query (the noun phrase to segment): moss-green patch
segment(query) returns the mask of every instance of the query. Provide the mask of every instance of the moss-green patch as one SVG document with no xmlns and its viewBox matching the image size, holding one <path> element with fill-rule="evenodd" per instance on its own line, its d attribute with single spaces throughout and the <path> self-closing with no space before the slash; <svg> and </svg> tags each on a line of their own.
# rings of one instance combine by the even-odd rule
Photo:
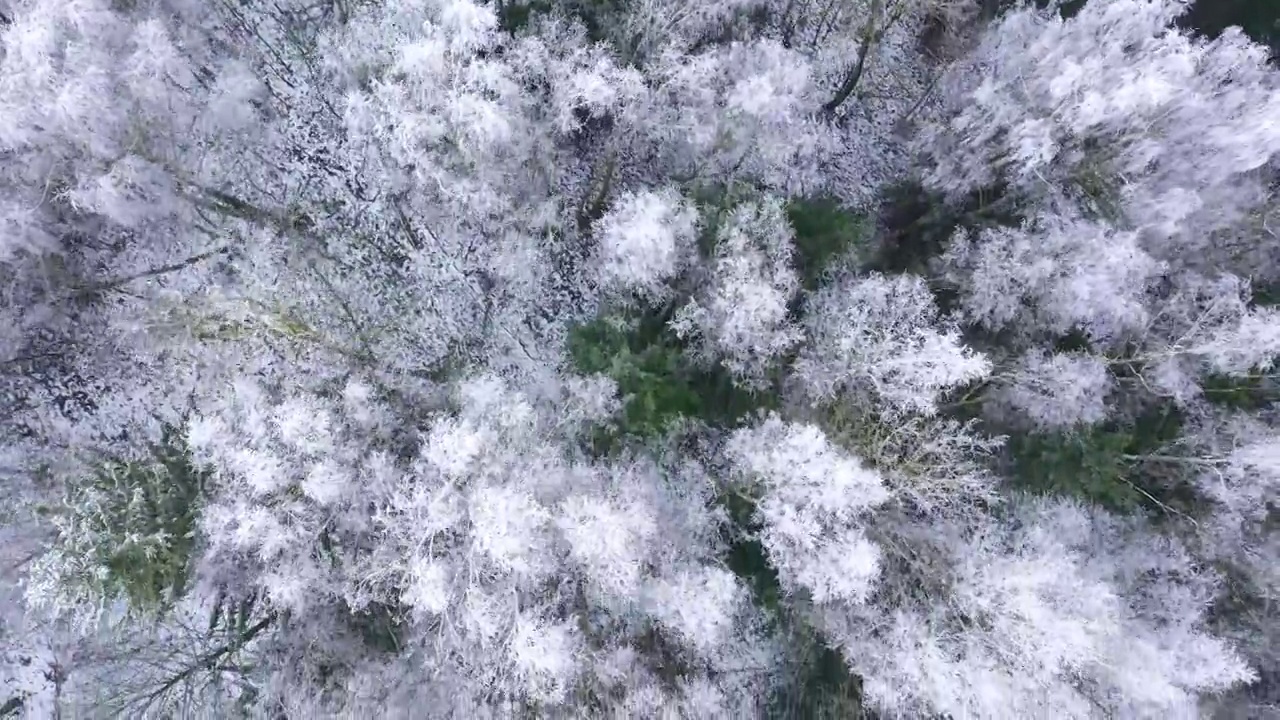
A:
<svg viewBox="0 0 1280 720">
<path fill-rule="evenodd" d="M 570 334 L 569 353 L 577 372 L 603 374 L 616 381 L 625 404 L 617 427 L 605 432 L 598 440 L 608 447 L 628 438 L 644 441 L 661 438 L 683 420 L 695 420 L 728 428 L 761 408 L 775 404 L 776 400 L 770 393 L 753 393 L 737 386 L 728 372 L 721 367 L 697 362 L 667 326 L 667 314 L 660 312 L 644 312 L 615 317 L 603 317 L 576 327 Z"/>
<path fill-rule="evenodd" d="M 795 234 L 795 266 L 805 289 L 812 290 L 818 287 L 825 272 L 832 268 L 834 261 L 851 254 L 855 256 L 865 253 L 873 230 L 873 224 L 866 216 L 847 209 L 831 198 L 817 197 L 794 200 L 787 205 L 787 215 Z"/>
<path fill-rule="evenodd" d="M 1115 510 L 1130 511 L 1140 506 L 1143 497 L 1125 480 L 1133 464 L 1123 458 L 1130 439 L 1122 432 L 1108 432 L 1096 428 L 1055 433 L 1033 433 L 1011 438 L 1009 446 L 1015 465 L 1014 483 L 1039 493 L 1069 495 L 1083 498 Z"/>
<path fill-rule="evenodd" d="M 1280 306 L 1280 281 L 1265 283 L 1257 283 L 1253 286 L 1252 291 L 1251 304 L 1257 307 L 1273 307 Z"/>
<path fill-rule="evenodd" d="M 192 464 L 184 443 L 175 429 L 167 429 L 148 462 L 108 462 L 82 484 L 71 487 L 65 508 L 59 519 L 64 544 L 62 551 L 75 559 L 76 576 L 65 578 L 91 597 L 126 598 L 131 608 L 144 612 L 160 610 L 185 593 L 207 474 Z"/>
<path fill-rule="evenodd" d="M 1280 402 L 1280 375 L 1265 373 L 1255 373 L 1245 376 L 1213 375 L 1202 378 L 1201 385 L 1204 398 L 1209 402 L 1216 405 L 1242 411 L 1255 411 L 1263 409 Z"/>
<path fill-rule="evenodd" d="M 1055 432 L 1035 432 L 1012 435 L 1007 444 L 1011 466 L 1010 480 L 1016 487 L 1038 493 L 1073 496 L 1118 512 L 1133 512 L 1150 508 L 1155 504 L 1184 506 L 1189 500 L 1183 496 L 1185 489 L 1165 467 L 1142 459 L 1160 454 L 1161 449 L 1181 435 L 1183 416 L 1173 405 L 1159 405 L 1128 421 L 1113 421 L 1100 425 Z"/>
</svg>

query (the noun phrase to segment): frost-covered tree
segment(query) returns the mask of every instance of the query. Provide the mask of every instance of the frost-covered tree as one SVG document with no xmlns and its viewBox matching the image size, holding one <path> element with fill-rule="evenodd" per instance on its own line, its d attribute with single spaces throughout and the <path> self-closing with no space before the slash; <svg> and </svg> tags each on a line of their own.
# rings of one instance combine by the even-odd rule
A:
<svg viewBox="0 0 1280 720">
<path fill-rule="evenodd" d="M 0 0 L 0 715 L 170 717 L 811 717 L 871 710 L 887 716 L 1026 717 L 1192 716 L 1206 700 L 1275 673 L 1268 614 L 1255 602 L 1274 589 L 1275 416 L 1269 398 L 1280 334 L 1268 293 L 1279 266 L 1270 234 L 1276 78 L 1238 33 L 1203 41 L 1172 28 L 1174 0 L 1095 0 L 1073 18 L 1019 6 L 976 35 L 977 3 L 932 0 L 372 1 Z M 869 239 L 885 183 L 908 178 L 941 195 L 941 215 L 998 191 L 1022 222 L 963 225 L 918 274 L 898 274 Z M 1133 431 L 1087 458 L 1086 468 L 1122 468 L 1144 511 L 1125 516 L 1025 485 L 1025 437 L 1062 439 L 1067 448 Z M 1136 431 L 1154 413 L 1177 430 Z"/>
<path fill-rule="evenodd" d="M 603 284 L 614 284 L 625 290 L 630 290 L 659 299 L 666 288 L 666 282 L 677 275 L 690 262 L 697 229 L 697 212 L 669 189 L 663 193 L 640 193 L 623 196 L 599 221 L 601 275 Z"/>
<path fill-rule="evenodd" d="M 444 684 L 426 691 L 434 706 L 464 708 L 483 702 L 483 693 L 494 693 L 504 702 L 552 707 L 569 703 L 583 682 L 604 696 L 633 693 L 660 657 L 645 660 L 640 644 L 647 633 L 664 634 L 683 663 L 705 668 L 707 688 L 750 706 L 755 694 L 742 694 L 750 677 L 768 674 L 768 644 L 750 637 L 750 610 L 741 582 L 703 553 L 714 549 L 718 522 L 697 467 L 661 469 L 641 460 L 606 467 L 565 456 L 555 440 L 612 410 L 610 386 L 596 381 L 573 382 L 554 397 L 524 399 L 495 379 L 479 379 L 460 386 L 457 415 L 443 415 L 427 429 L 417 459 L 405 468 L 388 459 L 372 461 L 370 480 L 328 478 L 334 489 L 317 495 L 311 488 L 316 470 L 298 478 L 302 496 L 255 519 L 243 509 L 225 506 L 213 514 L 220 526 L 211 532 L 232 556 L 251 552 L 268 599 L 297 615 L 317 613 L 310 605 L 330 596 L 357 612 L 372 605 L 403 608 L 405 628 L 399 641 L 416 647 Z M 612 652 L 642 652 L 617 691 L 607 689 L 621 680 L 596 675 Z M 324 443 L 324 427 L 310 422 L 281 437 L 297 451 L 299 441 Z M 306 525 L 308 515 L 325 524 L 329 550 L 322 554 Z M 361 511 L 343 506 L 341 487 L 361 488 Z M 291 409 L 278 422 L 311 420 Z M 232 490 L 226 501 L 243 504 L 243 491 Z M 679 689 L 664 702 L 681 702 Z"/>
<path fill-rule="evenodd" d="M 761 541 L 787 592 L 805 592 L 816 604 L 837 601 L 861 602 L 869 594 L 878 574 L 879 550 L 866 539 L 858 524 L 859 517 L 888 498 L 876 473 L 831 445 L 819 428 L 806 425 L 789 425 L 771 416 L 759 427 L 734 433 L 725 451 L 748 486 L 760 485 L 756 509 L 761 527 Z"/>
<path fill-rule="evenodd" d="M 934 713 L 988 717 L 1015 717 L 1047 713 L 1084 718 L 1105 715 L 1142 716 L 1157 713 L 1195 717 L 1198 692 L 1219 692 L 1254 676 L 1228 645 L 1199 629 L 1214 579 L 1199 569 L 1192 557 L 1143 530 L 1104 516 L 1096 517 L 1070 503 L 1015 500 L 1010 510 L 1012 524 L 993 523 L 976 530 L 946 523 L 930 531 L 932 549 L 919 548 L 898 560 L 907 573 L 888 572 L 880 593 L 858 611 L 825 616 L 852 667 L 862 674 L 869 699 L 888 712 L 912 715 Z"/>
<path fill-rule="evenodd" d="M 1206 595 L 1223 608 L 1215 623 L 1257 625 L 1251 604 L 1265 603 L 1270 591 L 1248 553 L 1229 560 L 1213 548 L 1267 547 L 1271 533 L 1247 522 L 1257 535 L 1222 542 L 1224 527 L 1239 533 L 1241 507 L 1265 508 L 1255 485 L 1227 479 L 1256 476 L 1257 470 L 1228 470 L 1237 440 L 1234 431 L 1209 429 L 1271 420 L 1276 321 L 1268 294 L 1277 270 L 1272 224 L 1274 179 L 1276 78 L 1264 50 L 1234 28 L 1213 39 L 1195 36 L 1174 23 L 1189 4 L 1172 0 L 1091 2 L 1067 18 L 1055 9 L 1015 8 L 992 26 L 970 56 L 953 67 L 944 85 L 944 122 L 928 123 L 915 142 L 924 159 L 922 181 L 958 206 L 973 202 L 1001 204 L 1023 219 L 1008 226 L 966 228 L 956 233 L 933 265 L 940 282 L 956 295 L 960 318 L 990 345 L 993 378 L 982 390 L 987 420 L 1032 439 L 1011 444 L 1017 453 L 1032 447 L 1063 448 L 1080 483 L 1118 484 L 1163 520 L 1162 531 L 1178 538 L 1199 563 L 1227 569 L 1228 583 Z M 1223 425 L 1224 405 L 1237 403 L 1231 392 L 1250 397 L 1252 412 Z M 1271 695 L 1267 669 L 1256 693 Z M 1021 463 L 1054 461 L 1050 451 Z M 1274 663 L 1249 650 L 1253 662 Z M 1266 437 L 1256 428 L 1245 437 Z"/>
<path fill-rule="evenodd" d="M 942 262 L 961 288 L 961 307 L 967 321 L 995 331 L 1006 329 L 1063 334 L 1078 328 L 1100 345 L 1115 342 L 1141 331 L 1148 324 L 1149 312 L 1144 301 L 1165 268 L 1142 249 L 1135 234 L 1118 232 L 1112 227 L 1054 216 L 1021 228 L 992 228 L 973 238 L 961 233 L 953 239 Z"/>
<path fill-rule="evenodd" d="M 949 95 L 964 102 L 946 124 L 926 133 L 920 141 L 937 163 L 928 180 L 951 193 L 1004 181 L 1035 195 L 1062 193 L 1089 202 L 1099 211 L 1157 235 L 1172 250 L 1205 242 L 1209 235 L 1239 221 L 1266 198 L 1264 171 L 1280 139 L 1268 119 L 1279 98 L 1265 50 L 1234 29 L 1209 42 L 1173 27 L 1173 20 L 1188 8 L 1184 0 L 1116 0 L 1088 4 L 1068 21 L 1054 12 L 1025 7 L 1005 15 L 965 63 L 955 69 Z"/>
<path fill-rule="evenodd" d="M 957 329 L 940 320 L 934 301 L 922 278 L 908 276 L 890 277 L 874 274 L 864 277 L 842 277 L 814 296 L 805 316 L 811 343 L 803 350 L 796 369 L 807 392 L 819 399 L 833 397 L 842 392 L 870 392 L 889 412 L 908 411 L 932 414 L 938 395 L 945 390 L 983 378 L 989 372 L 989 361 L 962 345 Z"/>
<path fill-rule="evenodd" d="M 758 203 L 745 204 L 733 209 L 717 229 L 715 256 L 710 269 L 709 286 L 679 310 L 673 324 L 680 333 L 701 335 L 711 355 L 720 355 L 725 366 L 746 382 L 759 381 L 774 361 L 794 347 L 801 340 L 801 333 L 790 317 L 790 303 L 798 290 L 799 279 L 794 266 L 792 232 L 781 203 L 774 198 Z"/>
<path fill-rule="evenodd" d="M 1052 355 L 1041 353 L 1028 353 L 1022 360 L 1022 366 L 1012 373 L 1001 399 L 1021 415 L 1029 419 L 1037 426 L 1047 428 L 1068 428 L 1078 424 L 1090 425 L 1101 422 L 1108 414 L 1106 399 L 1114 381 L 1107 366 L 1096 357 L 1082 354 L 1059 353 Z"/>
</svg>

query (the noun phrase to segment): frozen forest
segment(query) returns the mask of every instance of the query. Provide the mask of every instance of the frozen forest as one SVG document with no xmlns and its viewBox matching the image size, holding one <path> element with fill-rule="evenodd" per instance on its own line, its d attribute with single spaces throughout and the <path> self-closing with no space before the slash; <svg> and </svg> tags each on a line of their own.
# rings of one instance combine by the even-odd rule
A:
<svg viewBox="0 0 1280 720">
<path fill-rule="evenodd" d="M 1254 0 L 0 0 L 0 718 L 360 718 L 1194 719 L 1261 720 L 1280 716 L 1280 7 Z"/>
</svg>

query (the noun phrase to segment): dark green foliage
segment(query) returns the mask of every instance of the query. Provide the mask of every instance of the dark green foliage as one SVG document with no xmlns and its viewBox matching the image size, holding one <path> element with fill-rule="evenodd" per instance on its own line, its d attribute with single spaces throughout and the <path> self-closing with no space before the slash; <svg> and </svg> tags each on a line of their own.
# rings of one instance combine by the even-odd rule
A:
<svg viewBox="0 0 1280 720">
<path fill-rule="evenodd" d="M 1183 420 L 1180 412 L 1171 405 L 1160 405 L 1140 414 L 1130 421 L 1112 421 L 1100 425 L 1050 433 L 1031 432 L 1011 435 L 1007 445 L 1012 482 L 1021 489 L 1037 493 L 1074 496 L 1117 512 L 1133 512 L 1151 508 L 1157 502 L 1163 505 L 1186 505 L 1185 488 L 1166 464 L 1145 458 L 1161 454 L 1161 450 L 1180 435 Z"/>
<path fill-rule="evenodd" d="M 689 356 L 683 344 L 667 327 L 667 314 L 649 312 L 621 317 L 603 317 L 573 329 L 569 341 L 569 351 L 575 369 L 582 373 L 602 373 L 617 382 L 625 405 L 618 426 L 598 439 L 608 448 L 624 438 L 647 440 L 660 438 L 682 420 L 700 420 L 716 426 L 729 427 L 760 408 L 772 405 L 771 395 L 751 393 L 736 386 L 728 372 L 718 366 L 707 367 Z"/>
<path fill-rule="evenodd" d="M 576 372 L 606 374 L 617 382 L 625 404 L 617 426 L 600 430 L 592 449 L 606 453 L 628 442 L 659 440 L 685 420 L 697 420 L 722 429 L 732 428 L 759 411 L 778 405 L 776 391 L 753 393 L 736 386 L 724 368 L 699 361 L 667 327 L 671 308 L 602 316 L 571 331 L 568 350 Z M 757 603 L 795 639 L 788 677 L 771 701 L 771 717 L 861 717 L 859 685 L 840 655 L 809 630 L 783 601 L 780 583 L 759 541 L 754 539 L 753 504 L 748 498 L 727 494 L 720 499 L 731 518 L 725 564 L 748 584 Z M 805 198 L 788 203 L 787 214 L 795 233 L 796 265 L 805 289 L 816 289 L 836 261 L 865 247 L 874 228 L 866 217 L 849 211 L 830 198 Z M 700 250 L 706 256 L 713 254 L 716 230 L 725 213 L 750 193 L 743 194 L 731 188 L 705 188 L 695 196 L 705 212 Z"/>
<path fill-rule="evenodd" d="M 875 224 L 866 215 L 843 206 L 836 198 L 826 196 L 792 198 L 785 206 L 786 215 L 794 233 L 794 249 L 793 262 L 805 290 L 814 290 L 820 285 L 825 274 L 834 269 L 833 264 L 850 253 L 854 264 L 861 264 L 868 251 Z M 731 186 L 711 185 L 695 187 L 691 195 L 701 209 L 703 222 L 699 239 L 699 252 L 705 259 L 714 256 L 716 237 L 721 223 L 730 211 L 740 204 L 758 197 L 758 189 L 740 184 Z"/>
<path fill-rule="evenodd" d="M 891 274 L 908 272 L 928 276 L 932 260 L 944 253 L 957 229 L 974 231 L 995 226 L 1018 226 L 1022 220 L 1020 198 L 1003 187 L 983 188 L 958 201 L 949 203 L 940 194 L 929 191 L 917 182 L 904 182 L 887 188 L 883 193 L 879 213 L 877 253 L 871 264 L 872 269 Z"/>
<path fill-rule="evenodd" d="M 1070 353 L 1075 352 L 1086 353 L 1090 353 L 1092 349 L 1092 344 L 1086 334 L 1082 330 L 1074 329 L 1058 337 L 1054 338 L 1053 348 L 1054 352 L 1063 353 Z"/>
<path fill-rule="evenodd" d="M 1255 42 L 1271 47 L 1273 62 L 1280 58 L 1280 3 L 1275 0 L 1200 0 L 1193 4 L 1189 12 L 1179 19 L 1178 25 L 1210 38 L 1217 38 L 1227 27 L 1238 26 Z"/>
<path fill-rule="evenodd" d="M 697 420 L 722 429 L 732 428 L 759 411 L 778 405 L 776 391 L 753 393 L 736 386 L 727 370 L 692 357 L 687 346 L 668 329 L 670 307 L 660 310 L 638 311 L 603 316 L 572 330 L 568 350 L 576 372 L 605 374 L 617 381 L 624 404 L 617 426 L 600 430 L 593 450 L 605 453 L 627 442 L 659 440 L 685 420 Z M 780 717 L 859 717 L 859 686 L 838 652 L 827 646 L 798 619 L 790 617 L 793 611 L 783 602 L 781 586 L 760 542 L 752 537 L 754 504 L 747 498 L 727 493 L 720 501 L 731 517 L 725 564 L 748 584 L 756 603 L 795 637 L 788 677 L 771 701 L 770 715 Z M 796 235 L 796 263 L 806 289 L 816 288 L 834 260 L 867 240 L 871 229 L 867 220 L 826 198 L 793 201 L 786 209 Z M 708 188 L 696 196 L 705 213 L 700 250 L 706 256 L 712 255 L 718 222 L 743 196 L 723 188 Z"/>
<path fill-rule="evenodd" d="M 943 252 L 958 225 L 958 219 L 941 197 L 916 183 L 903 183 L 886 189 L 881 204 L 879 219 L 881 238 L 875 263 L 876 269 L 887 272 L 899 272 L 910 271 L 920 273 L 927 271 L 930 260 Z"/>
<path fill-rule="evenodd" d="M 1260 373 L 1242 377 L 1214 375 L 1203 378 L 1201 382 L 1202 390 L 1206 400 L 1220 406 L 1242 411 L 1257 411 L 1280 402 L 1280 376 Z"/>
<path fill-rule="evenodd" d="M 805 290 L 814 290 L 819 285 L 824 273 L 831 268 L 832 262 L 848 252 L 858 250 L 867 243 L 872 231 L 871 223 L 867 218 L 843 208 L 835 199 L 819 197 L 795 200 L 787 205 L 787 215 L 795 234 L 795 264 Z"/>
<path fill-rule="evenodd" d="M 626 0 L 498 0 L 496 8 L 501 29 L 511 34 L 515 34 L 526 28 L 536 15 L 548 15 L 558 10 L 582 23 L 590 40 L 596 42 L 607 40 L 606 29 L 611 21 L 619 15 Z"/>
<path fill-rule="evenodd" d="M 1060 15 L 1064 18 L 1068 19 L 1079 13 L 1087 5 L 1087 0 L 1029 0 L 1038 8 L 1045 9 L 1056 3 Z M 1027 4 L 1028 0 L 981 0 L 981 4 L 984 18 L 991 19 L 1020 5 Z"/>
<path fill-rule="evenodd" d="M 576 329 L 570 339 L 570 352 L 578 372 L 601 372 L 617 380 L 626 403 L 620 425 L 597 439 L 597 449 L 608 449 L 628 439 L 646 440 L 660 437 L 681 419 L 696 419 L 724 428 L 738 424 L 744 418 L 777 402 L 773 394 L 752 394 L 735 387 L 725 370 L 696 365 L 665 325 L 666 317 L 659 312 L 637 316 L 602 318 Z M 754 505 L 751 499 L 727 492 L 720 501 L 730 516 L 725 564 L 749 585 L 755 603 L 792 634 L 790 673 L 770 701 L 770 717 L 846 718 L 862 716 L 858 683 L 837 651 L 828 647 L 799 620 L 791 617 L 792 611 L 782 600 L 781 586 L 760 542 L 755 539 Z M 655 656 L 677 658 L 678 654 L 656 647 Z"/>
<path fill-rule="evenodd" d="M 391 654 L 398 653 L 403 646 L 402 637 L 404 630 L 401 619 L 405 616 L 404 609 L 381 603 L 374 603 L 358 612 L 354 612 L 347 615 L 352 626 L 366 647 L 382 653 Z"/>
<path fill-rule="evenodd" d="M 549 13 L 555 5 L 546 0 L 533 0 L 525 3 L 518 0 L 499 0 L 496 7 L 500 28 L 510 34 L 515 34 L 526 27 L 534 15 Z"/>
<path fill-rule="evenodd" d="M 806 720 L 859 720 L 869 716 L 862 704 L 862 692 L 859 678 L 852 674 L 840 653 L 824 644 L 822 638 L 806 632 L 804 623 L 795 622 L 794 628 L 800 635 L 793 637 L 791 650 L 793 656 L 790 676 L 771 700 L 768 716 L 780 718 L 802 718 Z"/>
<path fill-rule="evenodd" d="M 1069 19 L 1079 13 L 1085 6 L 1087 0 L 1062 0 L 1059 7 L 1060 13 L 1063 18 Z"/>
<path fill-rule="evenodd" d="M 619 19 L 624 16 L 628 0 L 559 0 L 559 5 L 563 12 L 581 22 L 587 31 L 588 38 L 594 42 L 602 42 L 610 40 L 608 31 L 611 25 L 620 25 Z M 616 47 L 617 51 L 625 58 L 632 52 L 632 47 Z M 620 39 L 612 38 L 616 42 Z"/>
<path fill-rule="evenodd" d="M 701 223 L 698 241 L 698 250 L 701 257 L 707 261 L 714 257 L 720 227 L 731 211 L 745 202 L 758 198 L 759 190 L 750 184 L 740 183 L 723 184 L 719 183 L 696 184 L 689 189 L 688 195 L 698 208 L 701 216 Z"/>
<path fill-rule="evenodd" d="M 1059 433 L 1032 434 L 1011 438 L 1009 446 L 1015 466 L 1014 482 L 1038 493 L 1073 495 L 1118 511 L 1131 511 L 1141 506 L 1142 496 L 1126 480 L 1132 464 L 1123 457 L 1130 440 L 1124 432 L 1108 432 L 1097 428 Z"/>
<path fill-rule="evenodd" d="M 726 538 L 729 551 L 725 559 L 727 567 L 745 582 L 751 593 L 755 604 L 765 610 L 776 631 L 785 638 L 787 656 L 782 677 L 770 698 L 765 716 L 775 718 L 854 719 L 868 716 L 863 707 L 860 679 L 853 674 L 839 651 L 827 645 L 822 635 L 813 629 L 807 620 L 799 616 L 794 606 L 784 601 L 782 587 L 776 571 L 769 563 L 765 548 L 753 535 L 761 529 L 754 518 L 755 504 L 751 499 L 738 494 L 725 494 L 720 501 L 730 519 L 730 536 Z"/>
<path fill-rule="evenodd" d="M 1109 164 L 1109 159 L 1112 155 L 1104 140 L 1096 137 L 1083 137 L 1081 144 L 1082 159 L 1073 166 L 1070 181 L 1072 187 L 1079 195 L 1088 217 L 1112 224 L 1124 225 L 1123 197 L 1124 182 Z"/>
<path fill-rule="evenodd" d="M 860 685 L 837 650 L 828 647 L 821 636 L 813 631 L 802 619 L 794 617 L 795 610 L 783 602 L 781 586 L 776 571 L 769 563 L 763 545 L 749 534 L 759 529 L 753 519 L 754 505 L 748 498 L 727 494 L 722 501 L 739 536 L 729 538 L 729 551 L 725 561 L 729 569 L 743 579 L 752 592 L 754 603 L 767 611 L 771 619 L 789 639 L 787 673 L 770 700 L 767 716 L 782 718 L 863 718 Z"/>
<path fill-rule="evenodd" d="M 579 234 L 585 238 L 590 236 L 592 226 L 603 217 L 608 208 L 614 176 L 617 166 L 615 160 L 611 157 L 605 160 L 603 166 L 593 172 L 589 196 L 583 199 L 582 206 L 578 209 L 576 217 Z"/>
<path fill-rule="evenodd" d="M 85 578 L 86 582 L 101 582 L 100 592 L 106 597 L 124 597 L 137 610 L 157 610 L 181 596 L 186 588 L 188 571 L 196 540 L 197 523 L 202 504 L 206 473 L 191 464 L 185 445 L 175 429 L 166 430 L 163 441 L 153 448 L 153 459 L 148 462 L 114 462 L 106 464 L 83 487 L 71 489 L 70 513 L 82 515 L 73 521 L 80 527 L 98 525 L 87 535 L 95 539 L 92 547 L 82 547 L 72 539 L 77 551 L 90 556 L 84 559 L 107 570 L 101 581 Z"/>
<path fill-rule="evenodd" d="M 1280 282 L 1272 282 L 1268 283 L 1255 285 L 1252 289 L 1251 305 L 1258 307 L 1273 307 L 1280 306 Z"/>
<path fill-rule="evenodd" d="M 736 535 L 728 538 L 729 553 L 726 559 L 728 568 L 741 578 L 745 580 L 752 591 L 756 604 L 771 612 L 778 612 L 781 607 L 781 588 L 776 572 L 769 564 L 762 544 L 750 535 L 759 529 L 753 517 L 755 509 L 754 502 L 744 497 L 733 494 L 727 494 L 720 499 L 732 522 L 731 526 Z"/>
</svg>

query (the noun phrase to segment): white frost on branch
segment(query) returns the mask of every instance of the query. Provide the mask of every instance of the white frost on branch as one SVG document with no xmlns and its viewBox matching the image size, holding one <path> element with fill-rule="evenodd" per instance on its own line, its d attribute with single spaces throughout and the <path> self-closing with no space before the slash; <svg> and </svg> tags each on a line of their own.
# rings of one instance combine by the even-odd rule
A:
<svg viewBox="0 0 1280 720">
<path fill-rule="evenodd" d="M 923 279 L 908 275 L 891 277 L 873 273 L 865 277 L 844 276 L 818 292 L 810 301 L 804 317 L 810 343 L 802 349 L 796 369 L 814 400 L 827 401 L 839 397 L 842 392 L 870 392 L 886 413 L 935 413 L 937 396 L 944 391 L 987 376 L 991 365 L 983 356 L 963 346 L 959 332 L 949 321 L 940 318 L 933 299 Z"/>
<path fill-rule="evenodd" d="M 1019 228 L 992 228 L 973 235 L 961 231 L 953 238 L 942 260 L 950 279 L 959 286 L 964 319 L 992 330 L 1013 329 L 1026 333 L 1042 330 L 1062 334 L 1078 327 L 1099 344 L 1117 341 L 1145 329 L 1149 314 L 1144 295 L 1164 267 L 1143 250 L 1135 233 L 1121 232 L 1097 223 L 1049 216 Z"/>
<path fill-rule="evenodd" d="M 1107 416 L 1107 396 L 1114 383 L 1108 366 L 1095 356 L 1077 353 L 1060 353 L 1048 354 L 1033 350 L 1020 359 L 999 394 L 999 399 L 1029 419 L 1036 427 L 1049 430 L 1063 430 L 1079 425 L 1091 425 L 1105 420 Z"/>
<path fill-rule="evenodd" d="M 1215 581 L 1184 549 L 1136 521 L 1118 520 L 1068 501 L 1015 498 L 1003 520 L 990 518 L 980 527 L 935 521 L 925 532 L 938 544 L 899 556 L 883 582 L 887 589 L 870 604 L 824 618 L 853 671 L 861 675 L 867 699 L 884 713 L 910 715 L 939 713 L 957 717 L 1020 717 L 1044 715 L 1082 719 L 1104 714 L 1134 717 L 1160 714 L 1195 718 L 1200 693 L 1215 693 L 1255 676 L 1226 643 L 1206 633 L 1203 624 Z"/>
<path fill-rule="evenodd" d="M 757 427 L 735 431 L 724 450 L 747 489 L 757 488 L 756 514 L 762 525 L 761 540 L 785 588 L 804 591 L 816 603 L 864 601 L 872 590 L 879 571 L 880 550 L 865 537 L 860 527 L 861 517 L 889 498 L 878 475 L 833 445 L 817 426 L 786 423 L 773 415 Z"/>
<path fill-rule="evenodd" d="M 1113 0 L 1089 3 L 1068 21 L 1055 11 L 1026 6 L 1012 10 L 988 30 L 973 55 L 952 69 L 945 93 L 952 112 L 917 138 L 917 147 L 935 160 L 926 182 L 937 189 L 960 194 L 1004 180 L 1035 196 L 1059 193 L 1107 208 L 1112 200 L 1098 195 L 1099 187 L 1116 186 L 1101 193 L 1120 201 L 1119 216 L 1130 226 L 1173 241 L 1169 250 L 1204 247 L 1213 231 L 1240 221 L 1261 198 L 1258 171 L 1280 150 L 1280 84 L 1267 64 L 1268 49 L 1251 41 L 1236 27 L 1210 41 L 1174 27 L 1173 20 L 1188 9 L 1184 0 Z"/>
<path fill-rule="evenodd" d="M 698 224 L 697 211 L 672 189 L 658 191 L 644 191 L 624 194 L 598 223 L 600 274 L 605 284 L 636 292 L 651 299 L 661 298 L 668 293 L 664 283 L 675 276 L 691 260 Z"/>
<path fill-rule="evenodd" d="M 757 203 L 747 203 L 734 208 L 718 228 L 708 287 L 695 293 L 693 300 L 678 311 L 671 325 L 682 335 L 699 334 L 713 356 L 720 356 L 725 366 L 747 384 L 761 380 L 772 362 L 802 340 L 802 331 L 789 319 L 789 304 L 799 288 L 798 276 L 793 266 L 793 234 L 782 204 L 778 199 L 770 198 Z"/>
</svg>

